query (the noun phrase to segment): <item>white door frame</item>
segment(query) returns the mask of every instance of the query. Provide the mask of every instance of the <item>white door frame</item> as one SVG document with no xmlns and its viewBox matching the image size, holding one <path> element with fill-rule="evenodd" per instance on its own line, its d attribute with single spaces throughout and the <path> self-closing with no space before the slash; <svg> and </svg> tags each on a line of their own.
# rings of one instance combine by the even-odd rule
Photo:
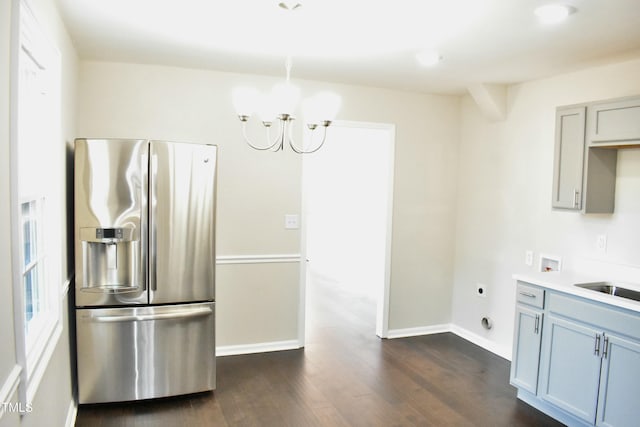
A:
<svg viewBox="0 0 640 427">
<path fill-rule="evenodd" d="M 387 338 L 389 326 L 389 299 L 391 279 L 392 228 L 393 222 L 394 167 L 395 163 L 395 137 L 396 129 L 394 124 L 350 121 L 334 121 L 331 126 L 370 129 L 387 130 L 389 139 L 389 149 L 388 158 L 389 164 L 387 204 L 387 215 L 385 251 L 385 267 L 384 271 L 385 277 L 382 289 L 375 290 L 377 294 L 376 323 L 375 334 L 381 338 Z M 298 341 L 299 347 L 304 347 L 305 343 L 306 308 L 307 254 L 307 231 L 306 210 L 307 202 L 305 190 L 304 156 L 302 161 L 301 188 L 301 198 L 300 265 L 299 288 L 298 333 Z"/>
</svg>

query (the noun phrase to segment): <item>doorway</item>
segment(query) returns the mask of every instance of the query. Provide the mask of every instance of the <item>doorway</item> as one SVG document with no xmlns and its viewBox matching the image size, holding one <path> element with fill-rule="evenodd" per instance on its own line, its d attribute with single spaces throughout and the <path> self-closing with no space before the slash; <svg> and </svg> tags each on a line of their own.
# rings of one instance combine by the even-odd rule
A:
<svg viewBox="0 0 640 427">
<path fill-rule="evenodd" d="M 359 122 L 335 122 L 329 130 L 327 143 L 316 153 L 303 157 L 302 188 L 301 288 L 299 330 L 300 344 L 305 344 L 305 327 L 309 308 L 307 299 L 320 294 L 312 292 L 311 286 L 324 288 L 322 294 L 325 298 L 329 295 L 357 297 L 368 301 L 375 305 L 375 321 L 371 322 L 371 332 L 384 339 L 388 332 L 388 323 L 393 190 L 393 181 L 395 125 Z"/>
</svg>

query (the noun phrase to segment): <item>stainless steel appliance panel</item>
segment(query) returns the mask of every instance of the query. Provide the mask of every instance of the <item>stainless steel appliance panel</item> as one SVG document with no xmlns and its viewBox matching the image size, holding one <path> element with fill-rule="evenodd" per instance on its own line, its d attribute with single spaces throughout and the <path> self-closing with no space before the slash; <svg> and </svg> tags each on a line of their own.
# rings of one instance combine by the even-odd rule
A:
<svg viewBox="0 0 640 427">
<path fill-rule="evenodd" d="M 146 252 L 147 242 L 148 142 L 144 140 L 102 139 L 76 139 L 74 152 L 75 230 L 76 306 L 91 306 L 145 304 L 149 301 L 146 289 L 147 259 Z"/>
<path fill-rule="evenodd" d="M 215 300 L 215 218 L 216 164 L 217 146 L 154 141 L 150 145 L 150 221 L 149 225 L 150 253 L 149 274 L 150 304 Z"/>
<path fill-rule="evenodd" d="M 214 303 L 191 304 L 150 307 L 87 309 L 78 309 L 76 319 L 78 342 L 77 355 L 79 404 L 124 401 L 164 397 L 215 389 L 215 342 Z"/>
</svg>

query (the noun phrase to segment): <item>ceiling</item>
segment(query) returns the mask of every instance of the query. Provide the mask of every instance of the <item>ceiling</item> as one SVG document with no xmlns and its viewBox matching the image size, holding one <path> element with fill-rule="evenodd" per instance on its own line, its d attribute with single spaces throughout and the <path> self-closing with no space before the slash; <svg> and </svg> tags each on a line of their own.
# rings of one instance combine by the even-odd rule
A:
<svg viewBox="0 0 640 427">
<path fill-rule="evenodd" d="M 279 0 L 57 0 L 69 32 L 82 59 L 158 64 L 236 72 L 285 76 L 285 58 L 290 55 L 294 64 L 290 77 L 421 92 L 449 94 L 464 93 L 469 85 L 480 83 L 510 84 L 543 77 L 617 60 L 640 57 L 640 0 L 558 0 L 576 9 L 565 22 L 554 24 L 541 24 L 533 13 L 535 8 L 555 0 L 298 0 L 303 6 L 291 12 L 278 7 Z M 443 60 L 435 66 L 426 68 L 419 65 L 415 57 L 416 53 L 427 48 L 437 49 Z"/>
</svg>

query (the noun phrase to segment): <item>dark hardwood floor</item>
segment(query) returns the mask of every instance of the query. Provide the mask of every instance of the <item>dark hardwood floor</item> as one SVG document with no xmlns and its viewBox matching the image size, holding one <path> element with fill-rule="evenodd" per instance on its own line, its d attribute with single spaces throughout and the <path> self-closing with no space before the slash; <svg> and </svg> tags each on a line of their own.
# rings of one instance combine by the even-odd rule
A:
<svg viewBox="0 0 640 427">
<path fill-rule="evenodd" d="M 217 388 L 215 392 L 145 402 L 80 406 L 76 426 L 190 426 L 481 426 L 561 426 L 557 422 L 516 399 L 515 389 L 509 385 L 509 362 L 452 334 L 444 334 L 382 341 L 374 335 L 375 309 L 373 301 L 361 295 L 344 291 L 334 283 L 317 278 L 307 286 L 312 302 L 307 311 L 307 343 L 305 349 L 261 354 L 221 357 L 217 359 Z"/>
</svg>

